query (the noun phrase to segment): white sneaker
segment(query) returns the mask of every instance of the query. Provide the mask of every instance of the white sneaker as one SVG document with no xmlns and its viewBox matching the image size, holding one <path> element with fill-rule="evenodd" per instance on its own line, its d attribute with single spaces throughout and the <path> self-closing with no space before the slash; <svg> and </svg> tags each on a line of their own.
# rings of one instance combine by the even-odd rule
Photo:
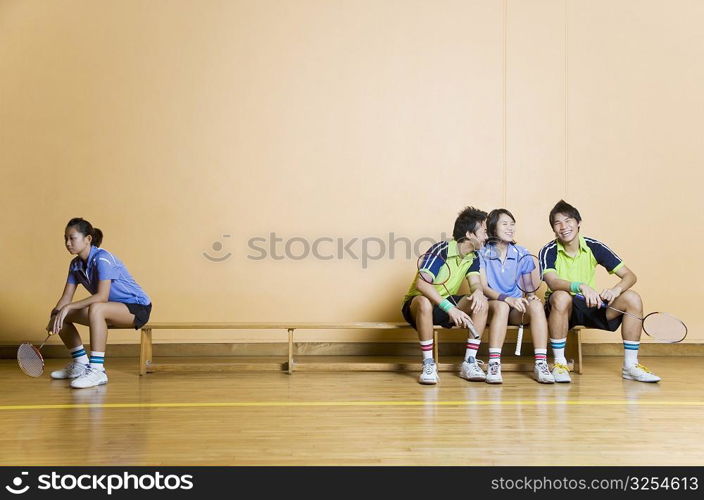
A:
<svg viewBox="0 0 704 500">
<path fill-rule="evenodd" d="M 555 383 L 555 379 L 549 369 L 548 364 L 544 361 L 535 364 L 534 371 L 534 379 L 540 383 L 551 384 Z"/>
<path fill-rule="evenodd" d="M 627 367 L 623 367 L 622 372 L 622 378 L 629 380 L 633 380 L 643 382 L 649 382 L 653 383 L 661 380 L 661 378 L 656 375 L 649 370 L 642 364 L 637 364 L 632 366 Z"/>
<path fill-rule="evenodd" d="M 571 378 L 569 374 L 569 369 L 567 365 L 559 363 L 555 363 L 552 370 L 552 375 L 554 379 L 554 382 L 559 383 L 571 383 Z"/>
<path fill-rule="evenodd" d="M 472 381 L 486 381 L 486 375 L 482 369 L 479 365 L 484 363 L 481 361 L 476 361 L 472 363 L 464 361 L 461 366 L 460 373 L 460 377 L 467 380 Z"/>
<path fill-rule="evenodd" d="M 489 365 L 487 374 L 485 379 L 486 383 L 493 384 L 502 384 L 503 382 L 501 371 L 501 364 L 498 362 L 490 362 Z"/>
<path fill-rule="evenodd" d="M 98 370 L 88 365 L 88 366 L 82 375 L 74 379 L 70 384 L 72 388 L 88 388 L 106 384 L 108 380 L 107 376 L 104 370 Z"/>
<path fill-rule="evenodd" d="M 51 372 L 51 379 L 74 379 L 82 375 L 85 371 L 89 365 L 80 362 L 72 361 L 66 365 L 63 369 Z"/>
<path fill-rule="evenodd" d="M 437 371 L 437 365 L 431 357 L 427 359 L 423 360 L 422 371 L 419 377 L 419 383 L 428 385 L 432 385 L 437 384 L 439 379 Z"/>
</svg>

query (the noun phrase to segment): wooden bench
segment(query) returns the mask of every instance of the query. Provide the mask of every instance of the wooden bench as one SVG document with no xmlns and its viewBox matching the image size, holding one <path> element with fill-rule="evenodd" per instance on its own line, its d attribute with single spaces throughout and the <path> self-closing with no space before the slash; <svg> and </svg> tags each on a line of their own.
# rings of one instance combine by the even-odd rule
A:
<svg viewBox="0 0 704 500">
<path fill-rule="evenodd" d="M 158 371 L 201 371 L 258 369 L 254 363 L 246 364 L 234 362 L 230 363 L 155 363 L 153 357 L 153 330 L 279 330 L 286 331 L 288 335 L 288 358 L 286 362 L 278 363 L 275 368 L 292 374 L 294 370 L 301 371 L 349 370 L 362 371 L 403 371 L 420 369 L 420 354 L 416 361 L 367 361 L 358 361 L 294 362 L 294 333 L 298 330 L 408 330 L 412 329 L 407 323 L 379 322 L 327 323 L 306 323 L 302 322 L 282 323 L 261 323 L 229 322 L 225 323 L 205 322 L 188 323 L 184 322 L 161 322 L 145 324 L 141 329 L 140 375 Z M 571 369 L 577 373 L 582 373 L 581 327 L 577 327 L 569 331 L 566 354 Z M 434 332 L 434 355 L 440 371 L 453 371 L 458 369 L 458 363 L 441 363 L 439 357 L 438 330 L 446 330 L 436 325 Z M 530 362 L 507 362 L 507 355 L 502 363 L 503 371 L 528 371 L 533 369 L 532 355 Z M 525 328 L 524 339 L 530 339 L 529 329 Z M 516 326 L 508 326 L 509 332 L 518 331 Z M 483 342 L 488 338 L 488 327 L 485 331 Z"/>
</svg>

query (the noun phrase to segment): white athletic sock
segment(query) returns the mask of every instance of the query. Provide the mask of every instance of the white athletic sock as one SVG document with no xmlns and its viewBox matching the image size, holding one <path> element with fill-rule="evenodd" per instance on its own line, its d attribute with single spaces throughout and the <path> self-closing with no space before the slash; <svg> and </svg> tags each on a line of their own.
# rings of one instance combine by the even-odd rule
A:
<svg viewBox="0 0 704 500">
<path fill-rule="evenodd" d="M 104 371 L 104 358 L 105 352 L 91 351 L 90 364 L 91 368 L 101 371 Z"/>
<path fill-rule="evenodd" d="M 78 346 L 70 349 L 69 350 L 74 362 L 78 362 L 84 364 L 89 364 L 89 359 L 86 353 L 84 346 L 82 344 Z"/>
<path fill-rule="evenodd" d="M 421 348 L 423 357 L 423 360 L 428 359 L 433 359 L 433 352 L 434 342 L 431 338 L 431 340 L 421 340 L 420 343 Z"/>
<path fill-rule="evenodd" d="M 624 348 L 624 367 L 629 367 L 634 366 L 638 364 L 638 354 L 640 341 L 629 341 L 623 340 Z"/>
<path fill-rule="evenodd" d="M 489 348 L 489 362 L 490 364 L 495 363 L 500 363 L 501 361 L 501 348 Z"/>
<path fill-rule="evenodd" d="M 566 343 L 566 338 L 562 339 L 554 339 L 550 338 L 550 344 L 553 351 L 555 363 L 559 363 L 567 366 L 567 362 L 564 354 Z"/>
<path fill-rule="evenodd" d="M 543 362 L 547 362 L 547 349 L 543 349 L 535 348 L 534 351 L 535 359 L 535 363 L 537 364 Z"/>
<path fill-rule="evenodd" d="M 481 341 L 481 339 L 468 338 L 466 345 L 465 361 L 471 362 L 476 361 L 477 354 Z"/>
</svg>

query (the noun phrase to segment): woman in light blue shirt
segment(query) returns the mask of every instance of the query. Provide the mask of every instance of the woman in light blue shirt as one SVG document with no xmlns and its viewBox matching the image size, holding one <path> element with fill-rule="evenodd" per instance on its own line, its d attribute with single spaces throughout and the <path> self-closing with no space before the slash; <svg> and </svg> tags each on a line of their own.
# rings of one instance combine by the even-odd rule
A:
<svg viewBox="0 0 704 500">
<path fill-rule="evenodd" d="M 531 252 L 515 243 L 516 222 L 514 217 L 507 209 L 494 209 L 488 216 L 487 222 L 488 244 L 480 251 L 481 265 L 480 277 L 485 294 L 489 300 L 489 309 L 491 317 L 489 325 L 489 366 L 486 383 L 502 383 L 501 368 L 501 351 L 504 341 L 508 324 L 517 325 L 529 323 L 535 350 L 535 361 L 534 376 L 539 383 L 554 383 L 554 379 L 549 370 L 547 363 L 547 341 L 548 331 L 547 322 L 542 302 L 534 293 L 524 294 L 517 285 L 517 277 L 531 273 L 536 269 L 531 259 L 520 259 Z M 520 265 L 525 269 L 517 269 Z"/>
<path fill-rule="evenodd" d="M 103 366 L 106 346 L 108 326 L 115 328 L 140 328 L 148 322 L 151 310 L 151 299 L 136 282 L 119 259 L 100 247 L 103 235 L 101 230 L 93 227 L 89 222 L 81 218 L 73 218 L 66 226 L 64 237 L 66 249 L 76 257 L 70 262 L 67 280 L 61 297 L 52 311 L 47 331 L 58 333 L 74 359 L 65 368 L 51 373 L 52 379 L 71 379 L 71 388 L 85 388 L 105 384 L 108 380 Z M 91 354 L 89 359 L 74 323 L 89 326 Z M 79 283 L 91 293 L 90 297 L 72 302 Z"/>
</svg>

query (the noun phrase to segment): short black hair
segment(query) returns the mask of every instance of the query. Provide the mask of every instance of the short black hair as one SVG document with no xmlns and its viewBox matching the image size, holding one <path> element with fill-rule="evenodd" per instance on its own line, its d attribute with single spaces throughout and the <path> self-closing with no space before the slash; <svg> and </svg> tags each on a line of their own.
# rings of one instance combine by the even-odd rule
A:
<svg viewBox="0 0 704 500">
<path fill-rule="evenodd" d="M 465 240 L 467 232 L 473 233 L 477 230 L 479 225 L 487 219 L 487 213 L 474 207 L 468 206 L 460 212 L 455 222 L 453 232 L 453 238 L 457 241 Z"/>
<path fill-rule="evenodd" d="M 502 208 L 492 210 L 488 215 L 487 222 L 487 233 L 490 238 L 498 238 L 496 232 L 496 227 L 498 223 L 499 219 L 502 214 L 509 216 L 514 223 L 517 222 L 515 218 L 509 210 Z"/>
<path fill-rule="evenodd" d="M 576 208 L 565 201 L 561 199 L 561 200 L 557 202 L 550 212 L 549 216 L 549 220 L 550 226 L 552 229 L 554 221 L 554 217 L 559 213 L 566 215 L 571 218 L 574 218 L 578 223 L 582 220 L 579 212 Z"/>
</svg>

